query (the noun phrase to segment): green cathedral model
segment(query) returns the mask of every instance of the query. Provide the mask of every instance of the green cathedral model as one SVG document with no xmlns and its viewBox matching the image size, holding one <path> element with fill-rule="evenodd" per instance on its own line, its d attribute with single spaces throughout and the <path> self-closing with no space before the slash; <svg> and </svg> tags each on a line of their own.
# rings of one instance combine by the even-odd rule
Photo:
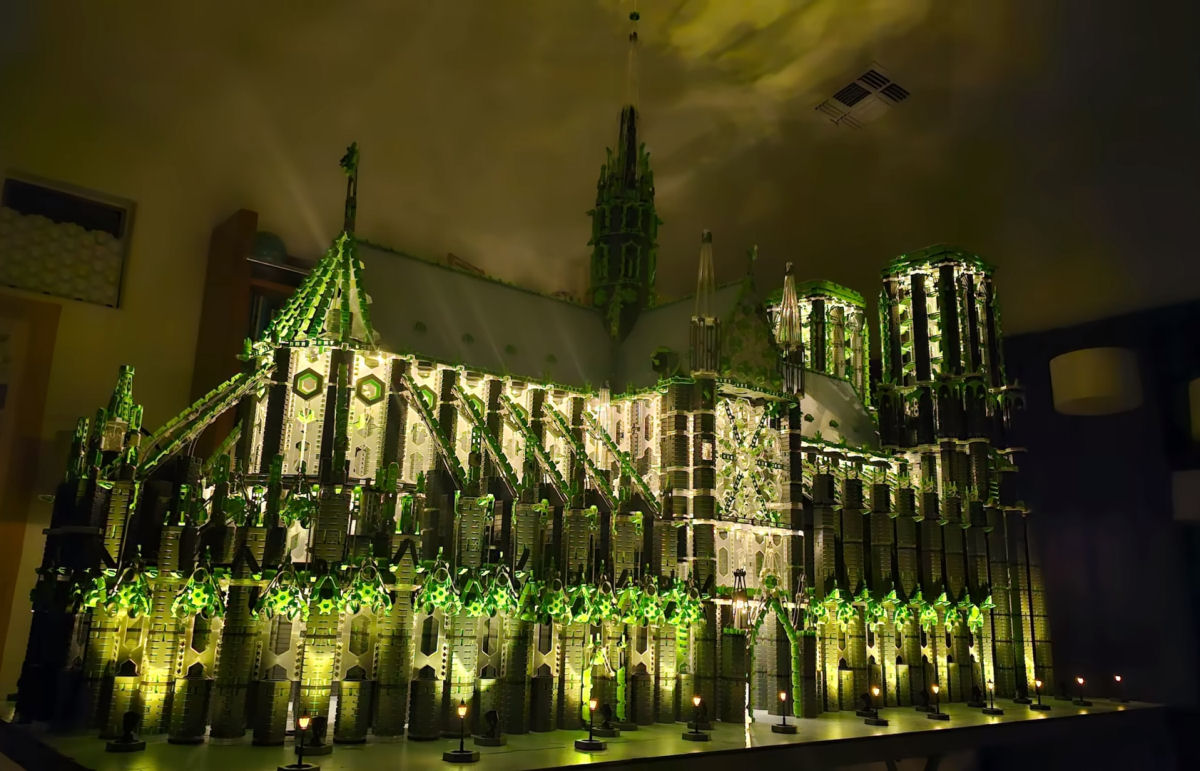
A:
<svg viewBox="0 0 1200 771">
<path fill-rule="evenodd" d="M 356 237 L 357 149 L 342 159 L 348 182 L 345 228 L 259 340 L 247 341 L 241 370 L 151 434 L 132 393 L 133 367 L 123 367 L 110 404 L 79 424 L 32 595 L 34 616 L 16 705 L 21 718 L 118 737 L 136 715 L 143 731 L 183 743 L 251 736 L 256 744 L 282 744 L 294 716 L 311 715 L 317 742 L 364 742 L 369 736 L 432 739 L 458 727 L 457 706 L 468 704 L 468 728 L 481 729 L 488 712 L 504 733 L 584 726 L 592 697 L 625 727 L 689 719 L 697 694 L 709 719 L 739 723 L 780 703 L 801 718 L 855 707 L 877 687 L 876 705 L 921 705 L 936 683 L 944 701 L 976 701 L 992 683 L 998 696 L 1025 698 L 1037 681 L 1053 682 L 1048 624 L 1007 427 L 1021 395 L 1006 379 L 992 270 L 975 255 L 937 246 L 902 256 L 886 266 L 880 302 L 881 377 L 871 389 L 866 306 L 860 294 L 829 282 L 796 283 L 789 270 L 774 294 L 755 289 L 753 249 L 743 280 L 716 286 L 710 235 L 701 239 L 697 294 L 685 302 L 654 303 L 657 228 L 652 173 L 633 105 L 622 111 L 619 143 L 602 167 L 592 219 L 591 286 L 586 304 L 564 300 L 390 252 Z M 194 440 L 228 410 L 237 421 L 211 457 L 195 457 Z M 388 299 L 371 305 L 365 289 L 372 279 Z"/>
</svg>

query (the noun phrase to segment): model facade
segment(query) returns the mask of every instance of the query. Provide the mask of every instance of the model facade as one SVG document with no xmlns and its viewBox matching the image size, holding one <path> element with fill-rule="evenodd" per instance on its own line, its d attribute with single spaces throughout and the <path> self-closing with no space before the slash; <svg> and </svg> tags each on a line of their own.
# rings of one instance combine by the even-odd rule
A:
<svg viewBox="0 0 1200 771">
<path fill-rule="evenodd" d="M 1035 678 L 1053 683 L 1048 628 L 1007 428 L 1020 394 L 1006 381 L 992 270 L 975 255 L 940 246 L 903 256 L 885 268 L 880 305 L 882 371 L 872 394 L 866 305 L 859 294 L 830 282 L 797 283 L 789 271 L 774 294 L 756 290 L 752 249 L 743 280 L 717 287 L 710 235 L 701 238 L 697 294 L 685 302 L 654 304 L 657 218 L 653 179 L 634 106 L 621 115 L 619 141 L 602 167 L 593 219 L 588 303 L 571 303 L 389 253 L 355 237 L 357 150 L 342 159 L 348 182 L 344 230 L 261 339 L 246 342 L 242 370 L 152 433 L 142 430 L 130 366 L 122 369 L 110 404 L 79 424 L 33 594 L 33 623 L 17 701 L 21 717 L 118 736 L 132 711 L 145 732 L 184 742 L 252 736 L 257 744 L 282 744 L 295 716 L 312 715 L 318 740 L 362 743 L 368 736 L 431 739 L 457 729 L 460 702 L 477 730 L 491 711 L 505 733 L 578 728 L 593 696 L 626 726 L 689 719 L 697 693 L 709 718 L 735 722 L 784 702 L 799 717 L 852 708 L 876 685 L 888 705 L 919 704 L 936 682 L 943 700 L 969 701 L 993 681 L 999 696 L 1031 694 Z M 237 425 L 209 458 L 191 454 L 196 438 L 227 410 L 237 412 Z M 371 308 L 364 263 L 412 271 Z M 371 320 L 393 306 L 387 345 Z M 402 316 L 424 302 L 431 310 L 424 320 Z M 453 283 L 453 301 L 430 301 Z"/>
</svg>

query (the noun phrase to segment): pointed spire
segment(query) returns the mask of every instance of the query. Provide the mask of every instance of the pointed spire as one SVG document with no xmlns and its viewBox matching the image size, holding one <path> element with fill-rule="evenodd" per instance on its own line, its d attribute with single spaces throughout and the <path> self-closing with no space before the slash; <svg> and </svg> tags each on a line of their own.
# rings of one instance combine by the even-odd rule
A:
<svg viewBox="0 0 1200 771">
<path fill-rule="evenodd" d="M 598 179 L 596 205 L 588 213 L 592 220 L 592 236 L 588 243 L 592 248 L 589 293 L 593 305 L 604 313 L 606 323 L 614 339 L 624 339 L 637 321 L 638 314 L 653 303 L 656 274 L 657 229 L 661 223 L 654 208 L 654 184 L 647 151 L 639 140 L 636 77 L 637 23 L 639 16 L 635 10 L 629 16 L 632 28 L 629 35 L 628 103 L 621 109 L 618 142 L 608 153 Z"/>
<path fill-rule="evenodd" d="M 339 163 L 347 176 L 344 228 L 332 245 L 292 296 L 273 319 L 261 342 L 267 344 L 331 345 L 339 347 L 376 348 L 376 335 L 370 321 L 368 306 L 369 299 L 361 287 L 362 262 L 357 258 L 357 248 L 354 234 L 359 154 L 357 144 L 353 142 Z"/>
<path fill-rule="evenodd" d="M 356 221 L 356 205 L 359 152 L 355 141 L 348 147 L 347 151 L 340 161 L 340 165 L 347 176 L 347 188 L 345 200 L 344 220 L 343 231 L 348 234 L 353 235 Z"/>
<path fill-rule="evenodd" d="M 637 4 L 635 0 L 633 11 L 629 14 L 630 30 L 628 37 L 628 48 L 626 82 L 626 104 L 636 109 L 638 105 L 639 91 L 639 64 L 638 60 L 639 38 L 637 27 L 640 19 L 640 15 L 637 10 Z"/>
<path fill-rule="evenodd" d="M 140 417 L 140 408 L 133 400 L 132 390 L 135 370 L 132 365 L 120 365 L 117 382 L 114 388 L 108 407 L 107 413 L 110 420 L 117 419 L 123 420 L 131 424 L 135 422 L 135 417 Z"/>
<path fill-rule="evenodd" d="M 712 299 L 715 289 L 715 282 L 712 245 L 712 233 L 705 229 L 702 233 L 694 317 L 699 318 L 709 318 L 713 317 L 712 308 Z"/>
<path fill-rule="evenodd" d="M 775 340 L 781 351 L 779 366 L 785 392 L 793 394 L 802 394 L 804 387 L 804 374 L 803 370 L 804 354 L 802 331 L 802 320 L 794 278 L 792 272 L 792 262 L 787 262 L 783 291 L 778 319 L 774 331 Z"/>
<path fill-rule="evenodd" d="M 704 230 L 702 234 L 695 309 L 691 324 L 690 352 L 693 373 L 716 373 L 719 367 L 721 351 L 720 321 L 714 316 L 713 297 L 715 289 L 715 277 L 712 252 L 712 236 L 710 231 Z"/>
<path fill-rule="evenodd" d="M 637 27 L 640 15 L 636 9 L 636 0 L 634 10 L 629 14 L 630 30 L 628 37 L 628 46 L 626 80 L 626 105 L 622 110 L 618 146 L 619 165 L 623 183 L 630 186 L 636 184 L 638 174 L 640 144 L 637 135 L 639 84 L 638 58 L 639 38 Z"/>
<path fill-rule="evenodd" d="M 784 351 L 790 351 L 798 349 L 802 344 L 802 321 L 793 273 L 793 263 L 788 262 L 786 267 L 782 299 L 778 319 L 775 330 L 776 341 Z"/>
</svg>

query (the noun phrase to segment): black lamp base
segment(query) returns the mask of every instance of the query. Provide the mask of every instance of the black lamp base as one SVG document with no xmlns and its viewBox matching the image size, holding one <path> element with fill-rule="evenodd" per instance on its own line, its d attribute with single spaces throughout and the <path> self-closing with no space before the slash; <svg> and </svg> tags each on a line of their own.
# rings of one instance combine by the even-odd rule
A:
<svg viewBox="0 0 1200 771">
<path fill-rule="evenodd" d="M 318 771 L 319 766 L 305 762 L 303 763 L 296 763 L 277 766 L 277 771 Z"/>
<path fill-rule="evenodd" d="M 1037 711 L 1050 711 L 1052 706 L 1044 704 L 1032 704 L 1028 707 L 1032 710 Z"/>
<path fill-rule="evenodd" d="M 620 736 L 620 730 L 614 726 L 605 727 L 603 726 L 597 726 L 592 729 L 593 735 L 605 738 L 616 738 Z"/>
<path fill-rule="evenodd" d="M 607 743 L 596 739 L 578 739 L 573 743 L 576 750 L 582 752 L 595 752 L 607 750 Z"/>
<path fill-rule="evenodd" d="M 463 750 L 453 749 L 455 750 L 444 751 L 442 757 L 443 761 L 453 763 L 473 763 L 479 761 L 480 755 L 477 750 L 471 750 L 467 749 Z"/>
<path fill-rule="evenodd" d="M 865 718 L 874 716 L 875 712 L 874 710 L 857 710 L 855 713 L 857 717 Z"/>
<path fill-rule="evenodd" d="M 875 716 L 873 717 L 869 717 L 864 720 L 864 724 L 871 726 L 889 726 L 889 720 Z"/>
<path fill-rule="evenodd" d="M 704 742 L 711 741 L 711 735 L 706 732 L 694 730 L 682 733 L 682 738 L 687 741 L 698 742 Z"/>
<path fill-rule="evenodd" d="M 473 740 L 475 745 L 489 747 L 505 746 L 507 742 L 506 736 L 502 735 L 493 737 L 481 735 L 474 735 Z"/>
<path fill-rule="evenodd" d="M 141 751 L 146 748 L 146 742 L 142 740 L 126 741 L 117 740 L 107 741 L 105 748 L 105 752 L 121 753 L 125 753 Z"/>
<path fill-rule="evenodd" d="M 986 707 L 981 710 L 982 714 L 994 716 L 1004 715 L 1004 710 L 1000 708 Z"/>
<path fill-rule="evenodd" d="M 948 713 L 938 711 L 936 712 L 930 712 L 926 715 L 928 719 L 938 720 L 945 721 L 949 721 L 950 717 Z"/>
<path fill-rule="evenodd" d="M 773 733 L 782 734 L 796 734 L 797 730 L 796 726 L 792 724 L 788 724 L 786 725 L 777 723 L 770 726 Z"/>
</svg>

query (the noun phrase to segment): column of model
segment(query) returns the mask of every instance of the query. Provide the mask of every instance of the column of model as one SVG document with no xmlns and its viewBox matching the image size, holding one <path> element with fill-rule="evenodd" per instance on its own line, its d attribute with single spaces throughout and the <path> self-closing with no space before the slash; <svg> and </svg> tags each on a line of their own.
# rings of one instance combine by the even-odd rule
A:
<svg viewBox="0 0 1200 771">
<path fill-rule="evenodd" d="M 659 519 L 648 522 L 648 537 L 644 542 L 649 550 L 650 572 L 656 575 L 682 575 L 679 548 L 678 530 L 674 521 L 685 518 L 688 504 L 687 493 L 690 483 L 691 416 L 685 406 L 690 399 L 692 384 L 672 383 L 660 397 L 658 441 L 660 450 L 660 488 L 664 491 L 662 512 Z M 671 722 L 678 718 L 681 699 L 685 704 L 692 694 L 693 677 L 690 659 L 691 628 L 661 623 L 653 631 L 656 689 L 656 721 Z M 719 344 L 719 326 L 714 339 Z"/>
<path fill-rule="evenodd" d="M 181 619 L 181 654 L 176 668 L 168 724 L 168 738 L 171 743 L 190 744 L 203 742 L 208 729 L 208 716 L 214 682 L 215 656 L 223 625 L 222 618 L 225 610 L 220 587 L 211 563 L 226 564 L 232 561 L 234 528 L 228 525 L 226 506 L 229 497 L 231 462 L 230 455 L 218 455 L 206 472 L 211 474 L 212 491 L 209 517 L 200 530 L 200 549 L 196 568 L 186 578 L 180 591 L 172 601 L 172 614 Z"/>
<path fill-rule="evenodd" d="M 309 534 L 309 565 L 316 579 L 310 591 L 308 617 L 303 631 L 302 646 L 297 662 L 296 680 L 300 681 L 296 713 L 328 719 L 334 679 L 337 675 L 342 637 L 342 616 L 337 607 L 338 589 L 331 572 L 342 562 L 349 515 L 350 491 L 344 488 L 349 400 L 349 368 L 353 358 L 349 351 L 339 349 L 333 353 L 330 380 L 326 387 L 325 411 L 321 427 L 323 433 L 319 471 L 321 483 L 320 496 Z M 319 727 L 313 727 L 313 740 L 320 741 L 327 739 Z"/>
<path fill-rule="evenodd" d="M 1030 567 L 1026 602 L 1008 592 L 1027 564 L 1023 559 L 1025 530 L 1014 495 L 1004 490 L 1005 469 L 1014 468 L 1005 437 L 1015 392 L 1004 380 L 996 307 L 990 269 L 973 255 L 939 247 L 895 260 L 885 272 L 881 308 L 884 359 L 879 401 L 880 432 L 885 446 L 908 451 L 918 465 L 921 516 L 919 545 L 924 601 L 935 600 L 936 610 L 922 627 L 932 644 L 935 670 L 949 699 L 978 698 L 992 679 L 999 694 L 1012 695 L 1024 685 L 1012 679 L 1011 619 L 1043 616 Z M 1042 645 L 1031 641 L 1027 648 L 1032 658 Z M 1024 637 L 1037 635 L 1038 630 L 1026 623 Z M 954 680 L 947 690 L 944 678 Z"/>
<path fill-rule="evenodd" d="M 700 523 L 687 525 L 689 574 L 697 586 L 708 586 L 716 577 L 716 559 L 713 522 L 716 518 L 716 366 L 721 357 L 719 326 L 712 305 L 715 275 L 713 265 L 711 233 L 702 235 L 696 311 L 692 323 L 692 337 L 701 345 L 693 351 L 693 360 L 705 366 L 692 371 L 693 384 L 677 387 L 671 411 L 686 418 L 676 422 L 672 438 L 664 438 L 663 463 L 670 475 L 672 467 L 687 469 L 669 487 L 681 492 L 691 486 L 691 500 L 681 496 L 671 511 L 672 517 L 687 517 Z M 721 662 L 717 646 L 720 617 L 718 604 L 706 601 L 702 618 L 693 627 L 689 666 L 692 692 L 701 696 L 711 718 L 720 714 L 721 706 L 716 690 Z M 681 691 L 678 698 L 681 705 L 686 703 L 688 691 Z M 709 327 L 719 331 L 709 338 Z M 668 456 L 675 461 L 668 466 Z"/>
<path fill-rule="evenodd" d="M 89 725 L 99 727 L 102 738 L 116 738 L 121 734 L 126 712 L 133 712 L 140 678 L 139 661 L 134 659 L 141 644 L 149 590 L 144 562 L 136 557 L 146 544 L 141 528 L 133 528 L 135 511 L 150 526 L 145 529 L 156 534 L 154 515 L 162 516 L 164 506 L 158 501 L 149 501 L 148 486 L 132 481 L 134 460 L 126 451 L 127 465 L 115 474 L 120 481 L 113 484 L 104 506 L 106 510 L 105 532 L 110 534 L 104 546 L 115 568 L 115 580 L 98 583 L 99 594 L 85 595 L 84 604 L 93 608 L 83 660 L 83 671 L 86 687 L 86 718 Z M 117 453 L 122 444 L 120 436 L 126 429 L 122 416 L 131 400 L 133 368 L 123 367 L 108 410 L 98 414 L 93 424 L 94 432 L 99 426 L 102 434 L 96 437 L 100 450 L 98 460 L 108 453 Z M 99 488 L 105 486 L 114 469 L 97 465 L 94 477 Z M 170 484 L 155 489 L 170 495 Z"/>
<path fill-rule="evenodd" d="M 161 526 L 157 551 L 157 577 L 153 585 L 146 643 L 142 656 L 140 695 L 143 708 L 142 731 L 147 734 L 163 733 L 167 728 L 168 704 L 178 673 L 177 668 L 183 642 L 182 621 L 173 611 L 172 604 L 184 581 L 182 574 L 191 570 L 187 556 L 181 554 L 183 536 L 185 529 L 194 531 L 196 524 L 196 510 L 201 504 L 195 499 L 203 493 L 197 490 L 198 479 L 191 479 L 181 487 L 179 501 Z"/>
<path fill-rule="evenodd" d="M 221 464 L 215 487 L 212 509 L 212 542 L 216 547 L 211 554 L 214 565 L 231 565 L 224 623 L 221 629 L 213 694 L 211 735 L 215 738 L 241 738 L 248 726 L 247 706 L 257 658 L 261 624 L 251 611 L 253 563 L 276 566 L 282 559 L 283 531 L 279 524 L 279 500 L 282 493 L 282 456 L 276 454 L 270 466 L 263 525 L 244 519 L 235 527 L 228 523 L 224 509 L 228 494 L 227 462 Z M 273 555 L 266 554 L 267 530 L 274 530 L 279 547 Z"/>
<path fill-rule="evenodd" d="M 114 666 L 121 621 L 104 606 L 108 588 L 102 567 L 120 559 L 127 514 L 139 488 L 132 480 L 132 467 L 142 411 L 132 400 L 133 367 L 122 366 L 108 409 L 99 409 L 92 421 L 80 418 L 73 438 L 64 480 L 58 485 L 38 576 L 32 595 L 33 611 L 27 648 L 18 685 L 17 720 L 54 721 L 58 725 L 96 727 L 105 719 L 99 708 Z M 82 698 L 77 698 L 76 689 L 82 687 Z"/>
<path fill-rule="evenodd" d="M 412 588 L 419 544 L 412 524 L 415 495 L 408 494 L 390 501 L 390 508 L 385 508 L 385 518 L 389 521 L 388 554 L 399 559 L 392 567 L 395 572 L 391 609 L 377 618 L 376 646 L 377 650 L 376 697 L 373 731 L 376 736 L 392 738 L 403 736 L 408 713 L 409 691 L 412 674 L 412 637 L 413 627 Z M 409 410 L 402 396 L 404 376 L 410 366 L 407 360 L 395 358 L 389 364 L 382 464 L 398 470 L 405 457 Z"/>
</svg>

